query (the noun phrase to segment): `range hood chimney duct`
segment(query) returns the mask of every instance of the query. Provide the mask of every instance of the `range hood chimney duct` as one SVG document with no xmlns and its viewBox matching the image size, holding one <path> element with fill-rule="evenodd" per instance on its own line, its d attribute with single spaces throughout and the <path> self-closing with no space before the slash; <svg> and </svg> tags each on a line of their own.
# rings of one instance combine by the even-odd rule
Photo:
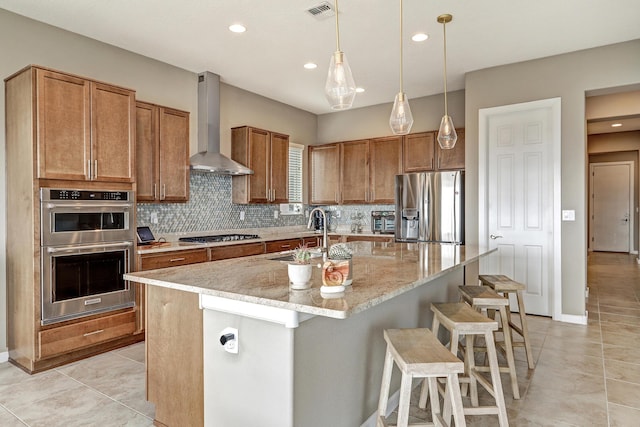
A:
<svg viewBox="0 0 640 427">
<path fill-rule="evenodd" d="M 252 170 L 239 163 L 234 161 L 220 153 L 220 92 L 219 87 L 220 77 L 210 72 L 202 72 L 198 76 L 198 153 L 190 157 L 191 169 L 226 175 L 244 175 L 253 174 Z"/>
</svg>

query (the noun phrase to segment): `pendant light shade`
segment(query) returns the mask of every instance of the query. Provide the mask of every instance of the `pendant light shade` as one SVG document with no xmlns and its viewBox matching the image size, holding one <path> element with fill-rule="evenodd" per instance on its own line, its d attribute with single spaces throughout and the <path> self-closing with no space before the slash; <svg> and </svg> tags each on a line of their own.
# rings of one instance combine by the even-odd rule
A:
<svg viewBox="0 0 640 427">
<path fill-rule="evenodd" d="M 403 2 L 400 0 L 400 90 L 396 96 L 390 117 L 389 122 L 393 134 L 398 135 L 408 134 L 413 124 L 413 118 L 408 100 L 403 90 Z"/>
<path fill-rule="evenodd" d="M 457 140 L 457 134 L 454 127 L 452 118 L 448 115 L 447 94 L 447 79 L 446 30 L 446 23 L 453 21 L 452 20 L 452 15 L 448 14 L 438 15 L 437 22 L 443 24 L 444 46 L 444 90 L 445 112 L 444 116 L 442 118 L 437 138 L 439 144 L 442 149 L 453 149 Z"/>
<path fill-rule="evenodd" d="M 334 1 L 336 29 L 336 50 L 331 57 L 329 67 L 325 88 L 325 95 L 332 109 L 337 110 L 343 110 L 351 107 L 355 98 L 356 90 L 356 85 L 350 68 L 345 55 L 340 49 L 339 25 L 338 16 L 338 0 Z"/>
</svg>

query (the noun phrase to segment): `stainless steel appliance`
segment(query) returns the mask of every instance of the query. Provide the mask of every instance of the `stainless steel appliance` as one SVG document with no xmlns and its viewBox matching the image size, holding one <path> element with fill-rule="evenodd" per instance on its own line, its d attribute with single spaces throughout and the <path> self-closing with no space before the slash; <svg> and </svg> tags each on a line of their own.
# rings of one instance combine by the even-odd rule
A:
<svg viewBox="0 0 640 427">
<path fill-rule="evenodd" d="M 233 241 L 253 239 L 258 239 L 260 236 L 253 234 L 222 234 L 220 235 L 209 235 L 205 236 L 185 237 L 179 238 L 179 241 L 183 242 L 200 243 L 213 243 L 218 242 Z"/>
<path fill-rule="evenodd" d="M 371 230 L 373 233 L 390 234 L 395 234 L 395 211 L 371 211 Z"/>
<path fill-rule="evenodd" d="M 42 269 L 41 282 L 42 324 L 49 324 L 92 314 L 133 306 L 135 302 L 134 288 L 123 279 L 123 275 L 133 269 L 134 258 L 133 254 L 135 233 L 133 226 L 133 193 L 128 191 L 73 190 L 42 188 L 40 192 L 41 208 L 41 255 Z"/>
<path fill-rule="evenodd" d="M 464 243 L 464 171 L 444 171 L 438 172 L 405 174 L 396 176 L 396 219 L 395 236 L 398 241 L 410 242 L 421 241 L 437 242 Z"/>
</svg>

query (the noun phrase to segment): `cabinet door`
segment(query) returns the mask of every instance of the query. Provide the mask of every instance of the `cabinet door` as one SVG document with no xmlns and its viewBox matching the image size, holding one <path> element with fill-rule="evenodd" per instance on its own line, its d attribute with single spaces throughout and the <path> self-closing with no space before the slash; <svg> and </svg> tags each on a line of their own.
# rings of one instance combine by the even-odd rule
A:
<svg viewBox="0 0 640 427">
<path fill-rule="evenodd" d="M 91 97 L 92 169 L 92 179 L 98 181 L 121 182 L 133 182 L 135 174 L 134 170 L 135 162 L 135 92 L 100 83 L 91 82 Z"/>
<path fill-rule="evenodd" d="M 340 171 L 339 152 L 339 146 L 336 144 L 329 144 L 320 146 L 309 146 L 309 182 L 310 187 L 309 192 L 310 204 L 333 204 L 338 203 L 339 199 Z"/>
<path fill-rule="evenodd" d="M 289 136 L 276 133 L 271 133 L 270 160 L 270 198 L 271 202 L 280 203 L 288 203 L 288 180 Z"/>
<path fill-rule="evenodd" d="M 434 153 L 436 132 L 424 132 L 404 136 L 403 145 L 403 167 L 404 173 L 430 171 L 435 169 Z"/>
<path fill-rule="evenodd" d="M 137 201 L 156 201 L 158 196 L 158 175 L 159 177 L 158 152 L 159 148 L 157 134 L 157 109 L 154 105 L 140 102 L 136 102 L 136 183 L 137 191 L 136 195 Z"/>
<path fill-rule="evenodd" d="M 36 103 L 38 138 L 38 178 L 73 180 L 89 180 L 90 140 L 90 83 L 82 79 L 54 72 L 36 69 Z"/>
<path fill-rule="evenodd" d="M 369 140 L 362 140 L 358 141 L 350 141 L 339 144 L 341 152 L 341 198 L 342 203 L 362 204 L 367 202 L 369 195 Z"/>
<path fill-rule="evenodd" d="M 268 180 L 270 171 L 269 168 L 269 153 L 270 137 L 269 132 L 258 129 L 249 128 L 248 133 L 248 159 L 247 166 L 254 171 L 253 175 L 246 177 L 249 181 L 249 202 L 260 203 L 268 203 Z"/>
<path fill-rule="evenodd" d="M 402 173 L 402 143 L 403 139 L 400 135 L 395 137 L 378 138 L 370 141 L 370 182 L 368 203 L 395 203 L 395 175 Z"/>
<path fill-rule="evenodd" d="M 453 149 L 447 150 L 442 150 L 437 143 L 436 145 L 437 165 L 439 170 L 465 169 L 465 133 L 464 129 L 458 129 L 457 132 L 458 138 L 456 144 Z"/>
<path fill-rule="evenodd" d="M 188 200 L 189 188 L 189 113 L 165 108 L 159 106 L 159 184 L 160 200 L 175 202 Z"/>
</svg>

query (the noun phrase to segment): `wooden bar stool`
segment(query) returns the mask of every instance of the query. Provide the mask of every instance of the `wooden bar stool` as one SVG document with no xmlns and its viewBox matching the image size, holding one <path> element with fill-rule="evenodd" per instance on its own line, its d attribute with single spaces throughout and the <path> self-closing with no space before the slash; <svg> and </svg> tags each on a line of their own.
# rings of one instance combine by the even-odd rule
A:
<svg viewBox="0 0 640 427">
<path fill-rule="evenodd" d="M 497 322 L 477 312 L 465 303 L 432 303 L 431 308 L 434 314 L 432 332 L 437 336 L 439 327 L 442 326 L 451 333 L 450 350 L 453 354 L 457 354 L 460 335 L 465 335 L 464 359 L 465 365 L 465 377 L 460 377 L 459 382 L 468 382 L 470 391 L 471 407 L 464 407 L 462 412 L 466 415 L 478 415 L 497 414 L 500 427 L 508 427 L 508 420 L 500 376 L 496 350 L 493 334 L 498 328 Z M 487 380 L 475 366 L 474 355 L 474 335 L 484 336 L 487 348 L 487 352 L 491 382 Z M 477 390 L 477 382 L 484 387 L 492 396 L 495 400 L 495 406 L 479 406 Z M 422 393 L 427 392 L 423 386 Z M 445 401 L 445 414 L 447 413 Z"/>
<path fill-rule="evenodd" d="M 508 297 L 508 293 L 515 293 L 518 306 L 518 314 L 521 326 L 514 323 L 511 319 L 511 311 L 507 310 L 508 323 L 510 327 L 509 332 L 512 330 L 518 333 L 523 338 L 523 342 L 511 340 L 513 347 L 524 347 L 526 354 L 529 369 L 535 368 L 528 330 L 526 317 L 526 313 L 524 305 L 523 292 L 527 287 L 523 284 L 512 280 L 508 277 L 504 275 L 480 275 L 479 278 L 482 284 L 488 286 L 497 292 L 503 294 Z M 505 337 L 507 333 L 505 330 Z"/>
<path fill-rule="evenodd" d="M 448 427 L 452 411 L 456 427 L 466 426 L 462 406 L 458 374 L 464 372 L 464 363 L 445 348 L 429 330 L 425 328 L 417 329 L 390 329 L 384 331 L 384 338 L 387 344 L 378 411 L 377 427 L 388 426 L 385 419 L 386 415 L 394 361 L 402 373 L 397 422 L 398 427 L 408 427 L 410 400 L 413 378 L 424 378 L 431 391 L 431 411 L 433 423 L 410 424 L 412 426 L 443 425 Z M 440 411 L 439 396 L 437 389 L 437 377 L 446 377 L 445 404 L 444 418 Z"/>
<path fill-rule="evenodd" d="M 507 310 L 509 303 L 508 299 L 494 291 L 490 288 L 485 286 L 459 286 L 459 291 L 463 300 L 479 312 L 483 310 L 498 310 L 500 314 L 500 326 L 504 333 L 504 341 L 496 343 L 503 351 L 507 360 L 507 367 L 500 367 L 500 372 L 505 372 L 509 373 L 511 381 L 512 391 L 514 399 L 520 399 L 519 389 L 517 379 L 511 336 L 511 334 L 505 332 L 509 327 L 508 323 Z"/>
</svg>

